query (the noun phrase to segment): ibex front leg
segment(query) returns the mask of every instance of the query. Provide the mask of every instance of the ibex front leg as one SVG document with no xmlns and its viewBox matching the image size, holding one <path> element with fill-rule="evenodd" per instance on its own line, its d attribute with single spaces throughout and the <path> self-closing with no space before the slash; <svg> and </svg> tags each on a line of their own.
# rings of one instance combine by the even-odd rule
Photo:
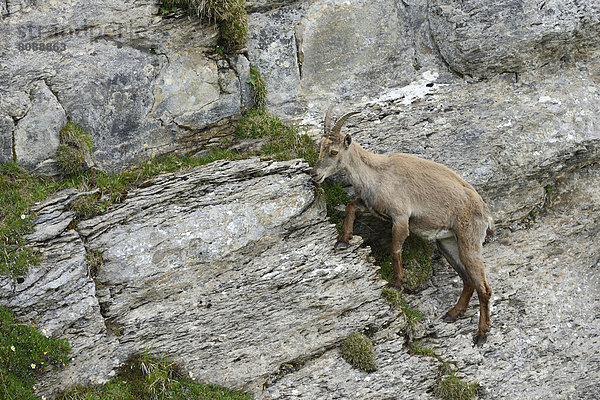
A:
<svg viewBox="0 0 600 400">
<path fill-rule="evenodd" d="M 342 232 L 339 238 L 334 247 L 334 249 L 344 249 L 348 248 L 350 239 L 352 237 L 355 215 L 357 210 L 362 210 L 363 208 L 362 200 L 358 198 L 350 203 L 346 206 L 345 215 L 342 228 Z"/>
<path fill-rule="evenodd" d="M 391 282 L 393 286 L 399 288 L 402 286 L 402 282 L 404 278 L 404 273 L 402 265 L 402 250 L 403 244 L 409 233 L 409 225 L 408 218 L 399 218 L 393 220 L 391 253 L 393 264 L 392 278 Z"/>
</svg>

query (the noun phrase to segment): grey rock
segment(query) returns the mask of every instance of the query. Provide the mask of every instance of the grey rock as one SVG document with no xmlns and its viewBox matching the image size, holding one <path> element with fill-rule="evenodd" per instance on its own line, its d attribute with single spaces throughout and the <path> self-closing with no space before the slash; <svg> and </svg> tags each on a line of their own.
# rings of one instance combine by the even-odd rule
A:
<svg viewBox="0 0 600 400">
<path fill-rule="evenodd" d="M 115 350 L 115 338 L 108 335 L 100 310 L 94 282 L 88 274 L 85 246 L 77 232 L 67 227 L 73 220 L 73 214 L 65 210 L 65 204 L 74 192 L 68 190 L 57 194 L 38 206 L 33 211 L 39 214 L 35 231 L 28 239 L 29 244 L 40 253 L 41 261 L 40 265 L 30 266 L 22 284 L 9 277 L 0 277 L 0 300 L 2 304 L 9 307 L 21 320 L 34 322 L 44 335 L 68 339 L 71 349 L 71 355 L 85 354 L 85 358 L 73 357 L 65 369 L 55 370 L 48 374 L 36 385 L 42 394 L 50 388 L 63 390 L 76 383 L 102 382 L 110 376 L 112 370 L 119 365 L 114 359 L 106 360 L 106 356 Z M 89 362 L 96 359 L 100 361 Z"/>
<path fill-rule="evenodd" d="M 600 5 L 595 1 L 562 0 L 541 2 L 532 0 L 526 1 L 505 0 L 497 1 L 492 5 L 487 1 L 479 0 L 460 1 L 450 0 L 437 0 L 430 2 L 429 17 L 432 36 L 443 58 L 451 68 L 460 73 L 478 78 L 485 78 L 499 73 L 533 71 L 550 62 L 555 62 L 565 57 L 580 57 L 588 52 L 597 50 L 600 43 Z"/>
<path fill-rule="evenodd" d="M 263 74 L 268 86 L 268 103 L 276 112 L 285 118 L 300 117 L 305 111 L 318 107 L 325 107 L 333 100 L 355 101 L 376 95 L 386 88 L 395 87 L 408 83 L 418 75 L 415 69 L 416 52 L 415 47 L 431 53 L 414 32 L 424 23 L 406 11 L 406 7 L 393 0 L 368 4 L 361 1 L 329 1 L 296 2 L 277 8 L 267 7 L 249 15 L 249 25 L 250 31 L 248 47 L 250 57 Z M 425 65 L 429 64 L 430 55 L 421 57 L 420 62 Z"/>
<path fill-rule="evenodd" d="M 0 118 L 0 162 L 13 161 L 13 144 L 14 122 L 10 117 L 6 116 Z"/>
<path fill-rule="evenodd" d="M 66 123 L 66 116 L 64 110 L 54 95 L 43 81 L 39 81 L 32 90 L 32 100 L 31 107 L 23 118 L 19 120 L 14 129 L 14 147 L 17 161 L 21 166 L 41 172 L 53 172 L 55 168 L 53 159 L 59 144 L 59 131 Z"/>
<path fill-rule="evenodd" d="M 246 74 L 243 55 L 237 56 L 235 69 L 226 63 L 224 68 L 216 68 L 220 57 L 215 52 L 218 36 L 214 26 L 182 16 L 176 19 L 158 17 L 158 3 L 145 1 L 128 4 L 116 1 L 92 1 L 83 3 L 36 2 L 35 8 L 31 4 L 11 2 L 8 16 L 0 27 L 0 90 L 11 93 L 28 92 L 37 81 L 44 80 L 55 95 L 71 120 L 81 125 L 95 142 L 94 155 L 98 167 L 105 169 L 123 168 L 141 159 L 171 151 L 194 152 L 204 148 L 213 137 L 231 133 L 230 122 L 239 118 L 248 86 L 242 75 Z M 15 110 L 10 104 L 0 101 L 0 116 L 14 116 Z"/>
<path fill-rule="evenodd" d="M 39 383 L 40 393 L 49 396 L 74 384 L 87 384 L 108 380 L 130 354 L 152 348 L 153 352 L 168 355 L 199 379 L 259 393 L 264 384 L 280 373 L 283 365 L 313 358 L 342 341 L 353 331 L 387 326 L 394 318 L 380 293 L 384 282 L 377 278 L 376 267 L 367 261 L 368 249 L 360 248 L 361 239 L 353 239 L 350 251 L 340 253 L 333 250 L 336 232 L 324 217 L 324 206 L 307 172 L 308 166 L 299 160 L 282 162 L 249 160 L 235 162 L 223 161 L 153 179 L 129 193 L 127 199 L 100 216 L 77 223 L 77 231 L 73 230 L 73 215 L 67 205 L 79 194 L 72 190 L 60 193 L 35 208 L 38 215 L 30 242 L 43 251 L 42 265 L 31 268 L 22 285 L 6 278 L 2 281 L 0 299 L 25 320 L 36 318 L 39 327 L 50 334 L 70 339 L 72 360 L 66 368 L 52 371 Z M 95 270 L 88 270 L 85 251 L 102 254 L 103 263 Z"/>
</svg>

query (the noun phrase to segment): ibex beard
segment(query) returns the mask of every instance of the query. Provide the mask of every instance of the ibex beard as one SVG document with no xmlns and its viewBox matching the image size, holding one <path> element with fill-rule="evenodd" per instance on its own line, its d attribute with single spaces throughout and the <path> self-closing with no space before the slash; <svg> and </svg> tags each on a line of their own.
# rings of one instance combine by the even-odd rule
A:
<svg viewBox="0 0 600 400">
<path fill-rule="evenodd" d="M 463 290 L 456 305 L 445 314 L 444 321 L 454 321 L 466 311 L 474 290 L 478 295 L 480 310 L 478 330 L 474 340 L 478 344 L 485 342 L 490 324 L 489 303 L 492 291 L 487 281 L 482 255 L 482 246 L 487 234 L 494 232 L 493 220 L 488 207 L 476 190 L 450 169 L 438 163 L 407 154 L 375 154 L 364 149 L 349 135 L 342 134 L 341 129 L 346 120 L 356 113 L 346 113 L 331 126 L 332 105 L 325 115 L 324 131 L 318 160 L 312 172 L 314 180 L 319 183 L 338 171 L 343 170 L 354 187 L 356 199 L 347 205 L 341 234 L 335 245 L 336 250 L 347 248 L 352 234 L 356 211 L 367 209 L 392 222 L 392 237 L 391 254 L 393 262 L 392 286 L 401 287 L 404 276 L 402 265 L 402 245 L 411 232 L 430 240 L 435 240 L 441 253 L 463 280 Z"/>
</svg>

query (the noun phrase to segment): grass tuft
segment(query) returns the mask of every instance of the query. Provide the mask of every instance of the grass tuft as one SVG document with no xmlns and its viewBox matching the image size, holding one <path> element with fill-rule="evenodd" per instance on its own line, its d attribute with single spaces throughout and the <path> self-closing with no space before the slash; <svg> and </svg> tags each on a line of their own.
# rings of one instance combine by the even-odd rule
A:
<svg viewBox="0 0 600 400">
<path fill-rule="evenodd" d="M 418 355 L 432 357 L 436 357 L 434 350 L 428 347 L 421 345 L 420 344 L 415 342 L 411 342 L 409 345 L 409 353 L 413 355 Z"/>
<path fill-rule="evenodd" d="M 249 400 L 253 398 L 245 393 L 233 391 L 216 385 L 196 383 L 191 373 L 185 374 L 182 368 L 165 357 L 151 356 L 148 350 L 140 354 L 133 355 L 121 368 L 118 376 L 106 384 L 83 387 L 75 387 L 70 391 L 59 396 L 58 400 L 105 400 L 109 399 L 130 400 L 189 400 L 193 399 L 230 400 Z"/>
<path fill-rule="evenodd" d="M 277 160 L 287 160 L 295 158 L 304 158 L 311 166 L 315 164 L 318 157 L 317 152 L 310 138 L 307 134 L 300 133 L 298 127 L 285 125 L 281 120 L 269 112 L 263 107 L 256 107 L 247 111 L 243 116 L 236 129 L 235 134 L 238 139 L 265 139 L 265 143 L 260 152 L 260 155 L 267 155 Z"/>
<path fill-rule="evenodd" d="M 14 162 L 0 163 L 0 274 L 14 276 L 25 274 L 30 265 L 36 264 L 39 258 L 34 251 L 26 246 L 25 235 L 32 232 L 33 226 L 32 221 L 34 217 L 29 210 L 35 203 L 42 200 L 60 187 L 52 178 L 34 177 Z"/>
<path fill-rule="evenodd" d="M 163 0 L 160 9 L 160 13 L 167 14 L 179 7 L 187 10 L 198 17 L 213 20 L 219 25 L 221 36 L 226 46 L 233 50 L 238 50 L 245 47 L 246 41 L 248 34 L 248 23 L 247 14 L 245 8 L 245 0 Z"/>
<path fill-rule="evenodd" d="M 479 385 L 477 382 L 469 384 L 465 382 L 457 376 L 457 370 L 451 368 L 448 363 L 444 363 L 440 369 L 440 376 L 434 387 L 434 395 L 445 400 L 470 400 L 476 396 Z"/>
<path fill-rule="evenodd" d="M 382 288 L 382 297 L 390 303 L 390 305 L 400 308 L 407 319 L 408 325 L 412 327 L 423 320 L 424 316 L 422 312 L 416 309 L 411 308 L 401 292 L 397 290 L 390 288 Z"/>
<path fill-rule="evenodd" d="M 246 81 L 250 86 L 253 101 L 256 107 L 264 107 L 266 103 L 267 88 L 265 80 L 262 77 L 257 67 L 251 64 L 249 72 L 249 76 Z"/>
<path fill-rule="evenodd" d="M 68 122 L 61 130 L 59 135 L 60 139 L 60 144 L 56 156 L 57 164 L 61 172 L 67 175 L 71 175 L 79 173 L 91 167 L 91 155 L 93 144 L 91 139 L 81 126 L 72 122 Z"/>
<path fill-rule="evenodd" d="M 372 342 L 368 337 L 361 333 L 355 332 L 350 335 L 340 346 L 340 351 L 343 358 L 351 365 L 356 368 L 367 372 L 371 372 L 377 370 L 377 365 L 375 359 L 375 351 Z"/>
<path fill-rule="evenodd" d="M 44 371 L 53 367 L 62 367 L 68 362 L 69 345 L 66 339 L 60 340 L 44 336 L 35 326 L 16 322 L 12 312 L 3 306 L 0 306 L 0 399 L 36 400 L 34 384 L 36 379 Z"/>
</svg>

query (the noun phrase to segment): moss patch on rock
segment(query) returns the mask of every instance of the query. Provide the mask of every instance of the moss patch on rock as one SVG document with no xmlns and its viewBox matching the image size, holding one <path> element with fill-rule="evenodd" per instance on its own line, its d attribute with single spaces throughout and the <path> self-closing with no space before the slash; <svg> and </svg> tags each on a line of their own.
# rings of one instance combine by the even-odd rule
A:
<svg viewBox="0 0 600 400">
<path fill-rule="evenodd" d="M 340 352 L 343 358 L 351 365 L 355 368 L 362 370 L 366 372 L 371 372 L 377 370 L 377 364 L 375 360 L 375 354 L 374 347 L 371 340 L 368 337 L 361 333 L 356 332 L 351 334 L 340 346 Z"/>
</svg>

